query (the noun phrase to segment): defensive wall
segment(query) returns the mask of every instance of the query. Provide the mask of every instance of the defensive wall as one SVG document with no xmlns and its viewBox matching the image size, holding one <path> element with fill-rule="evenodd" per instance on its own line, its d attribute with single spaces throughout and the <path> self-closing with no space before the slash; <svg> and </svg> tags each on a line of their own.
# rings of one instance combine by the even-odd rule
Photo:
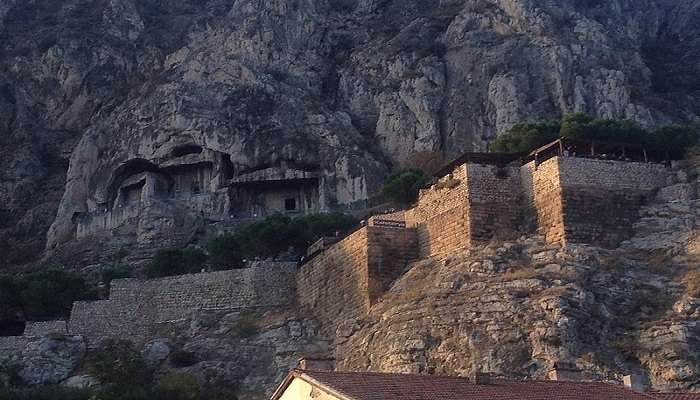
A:
<svg viewBox="0 0 700 400">
<path fill-rule="evenodd" d="M 407 229 L 403 223 L 393 226 L 382 226 L 382 220 L 372 219 L 366 226 L 323 251 L 302 266 L 296 275 L 297 297 L 299 305 L 304 312 L 319 321 L 322 331 L 332 337 L 338 325 L 345 321 L 365 315 L 369 309 L 389 287 L 394 280 L 403 274 L 410 262 L 418 258 L 417 249 L 417 237 L 415 229 Z"/>
<path fill-rule="evenodd" d="M 155 325 L 189 318 L 195 310 L 218 310 L 256 308 L 289 307 L 294 303 L 294 275 L 296 268 L 295 263 L 263 263 L 255 267 L 228 271 L 213 272 L 150 280 L 124 279 L 112 281 L 109 300 L 84 302 L 75 302 L 67 329 L 72 334 L 84 336 L 89 345 L 94 345 L 105 339 L 112 338 L 129 338 L 136 343 L 140 343 L 149 338 L 151 331 Z"/>
<path fill-rule="evenodd" d="M 505 164 L 469 163 L 456 166 L 452 172 L 440 178 L 434 185 L 421 191 L 416 206 L 403 213 L 407 226 L 417 230 L 420 258 L 433 257 L 441 258 L 450 253 L 493 240 L 504 240 L 530 233 L 540 233 L 549 243 L 588 243 L 604 246 L 615 246 L 630 236 L 632 227 L 645 198 L 669 183 L 669 171 L 663 164 L 608 160 L 593 158 L 556 156 L 541 162 L 533 161 L 521 167 L 518 163 Z"/>
<path fill-rule="evenodd" d="M 0 337 L 0 362 L 21 350 L 25 348 L 30 341 L 30 338 L 26 336 L 9 336 L 5 337 Z"/>
<path fill-rule="evenodd" d="M 442 178 L 432 187 L 420 191 L 419 199 L 415 207 L 405 212 L 406 226 L 417 230 L 420 257 L 425 258 L 468 247 L 470 242 L 469 206 L 467 200 L 468 187 L 467 176 L 467 165 L 461 165 L 450 174 Z"/>
<path fill-rule="evenodd" d="M 55 321 L 39 322 L 27 322 L 23 334 L 19 336 L 0 337 L 0 362 L 6 356 L 10 356 L 22 350 L 33 340 L 37 338 L 53 335 L 64 335 L 68 333 L 66 321 L 60 320 Z"/>
<path fill-rule="evenodd" d="M 196 310 L 226 310 L 299 306 L 308 316 L 317 320 L 323 332 L 332 338 L 336 330 L 343 322 L 364 316 L 414 260 L 432 257 L 442 258 L 453 252 L 496 239 L 502 240 L 528 233 L 539 233 L 549 242 L 581 242 L 607 246 L 616 244 L 628 237 L 644 199 L 670 183 L 669 170 L 662 164 L 560 156 L 526 163 L 465 162 L 451 165 L 448 172 L 429 188 L 421 191 L 416 206 L 408 210 L 372 218 L 360 229 L 346 237 L 323 238 L 309 248 L 307 260 L 299 267 L 294 263 L 260 263 L 252 268 L 181 276 L 147 281 L 127 279 L 113 281 L 108 301 L 75 302 L 67 328 L 62 322 L 28 324 L 22 337 L 0 338 L 0 351 L 26 345 L 31 337 L 63 332 L 84 336 L 90 347 L 107 338 L 127 338 L 137 343 L 148 340 L 158 325 L 188 319 Z"/>
<path fill-rule="evenodd" d="M 454 251 L 489 241 L 495 237 L 503 240 L 512 238 L 520 222 L 519 208 L 521 193 L 517 188 L 521 186 L 519 169 L 513 165 L 506 166 L 479 164 L 464 164 L 455 168 L 453 172 L 439 179 L 436 184 L 420 192 L 419 199 L 415 207 L 405 212 L 406 226 L 417 229 L 421 258 L 444 256 Z"/>
<path fill-rule="evenodd" d="M 575 242 L 611 246 L 629 237 L 644 199 L 669 183 L 670 172 L 663 164 L 557 156 L 540 161 L 536 160 L 524 165 L 516 162 L 504 163 L 471 162 L 458 165 L 429 188 L 421 191 L 416 206 L 408 210 L 370 219 L 366 227 L 341 240 L 322 240 L 310 248 L 309 255 L 314 257 L 302 266 L 296 276 L 298 301 L 302 309 L 318 320 L 323 331 L 332 338 L 334 331 L 343 321 L 364 316 L 394 280 L 400 276 L 412 260 L 432 257 L 442 258 L 454 252 L 494 240 L 504 240 L 528 233 L 540 233 L 549 242 Z"/>
<path fill-rule="evenodd" d="M 577 243 L 589 243 L 607 247 L 616 245 L 630 237 L 633 224 L 638 217 L 639 210 L 645 199 L 662 187 L 670 183 L 668 170 L 663 164 L 570 157 L 554 157 L 539 164 L 534 161 L 527 164 L 521 168 L 521 176 L 525 198 L 525 220 L 526 232 L 537 232 L 544 236 L 548 242 Z"/>
</svg>

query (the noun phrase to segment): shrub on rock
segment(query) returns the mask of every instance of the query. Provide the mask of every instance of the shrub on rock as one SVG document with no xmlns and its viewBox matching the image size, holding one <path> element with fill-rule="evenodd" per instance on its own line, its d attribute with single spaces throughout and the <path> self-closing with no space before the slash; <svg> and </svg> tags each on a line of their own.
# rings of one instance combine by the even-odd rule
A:
<svg viewBox="0 0 700 400">
<path fill-rule="evenodd" d="M 139 352 L 135 350 L 130 342 L 122 340 L 108 340 L 102 345 L 100 349 L 90 356 L 86 364 L 87 370 L 94 376 L 104 385 L 108 387 L 115 386 L 126 387 L 136 386 L 138 387 L 145 386 L 151 381 L 151 372 L 146 363 Z"/>
<path fill-rule="evenodd" d="M 423 170 L 415 168 L 409 168 L 397 171 L 390 175 L 385 182 L 382 191 L 382 195 L 388 200 L 402 206 L 407 206 L 417 200 L 420 189 L 424 187 L 430 182 L 430 178 Z"/>
<path fill-rule="evenodd" d="M 151 263 L 148 267 L 146 272 L 148 276 L 152 278 L 181 275 L 200 272 L 207 261 L 208 256 L 203 250 L 187 248 L 185 249 L 167 249 L 158 251 Z"/>
<path fill-rule="evenodd" d="M 197 357 L 194 353 L 183 350 L 173 352 L 170 356 L 170 362 L 174 367 L 179 368 L 187 367 L 191 366 L 195 364 L 199 361 Z"/>
</svg>

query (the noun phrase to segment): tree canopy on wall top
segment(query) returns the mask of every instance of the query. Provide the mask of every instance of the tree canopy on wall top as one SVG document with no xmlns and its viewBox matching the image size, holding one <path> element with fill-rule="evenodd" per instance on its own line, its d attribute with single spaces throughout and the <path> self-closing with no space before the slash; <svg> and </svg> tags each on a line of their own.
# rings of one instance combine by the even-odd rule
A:
<svg viewBox="0 0 700 400">
<path fill-rule="evenodd" d="M 417 199 L 420 189 L 430 182 L 430 178 L 426 172 L 419 168 L 405 168 L 397 171 L 391 174 L 384 183 L 382 190 L 382 195 L 388 200 L 401 206 L 409 205 Z"/>
<path fill-rule="evenodd" d="M 517 124 L 500 136 L 491 144 L 490 149 L 495 152 L 506 152 L 510 153 L 525 152 L 530 152 L 559 138 L 565 138 L 584 141 L 601 141 L 625 143 L 640 145 L 649 151 L 661 154 L 673 159 L 681 159 L 688 148 L 697 144 L 699 138 L 697 129 L 684 125 L 669 125 L 648 129 L 631 120 L 619 120 L 595 118 L 581 113 L 567 114 L 561 121 L 556 119 L 533 122 L 528 122 Z"/>
</svg>

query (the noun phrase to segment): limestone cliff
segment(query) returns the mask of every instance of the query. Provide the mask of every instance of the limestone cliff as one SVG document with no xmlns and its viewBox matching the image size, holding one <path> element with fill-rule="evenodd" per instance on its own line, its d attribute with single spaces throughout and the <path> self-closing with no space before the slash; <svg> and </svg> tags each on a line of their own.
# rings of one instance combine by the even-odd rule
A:
<svg viewBox="0 0 700 400">
<path fill-rule="evenodd" d="M 699 5 L 693 0 L 542 1 L 538 0 L 452 0 L 437 2 L 380 0 L 232 1 L 36 0 L 19 2 L 11 0 L 0 3 L 0 214 L 0 244 L 21 250 L 2 261 L 18 262 L 41 250 L 47 240 L 52 246 L 72 239 L 76 215 L 97 207 L 112 173 L 131 159 L 156 163 L 178 146 L 193 144 L 227 156 L 238 171 L 251 172 L 294 162 L 302 170 L 311 165 L 324 180 L 328 204 L 348 204 L 368 198 L 394 162 L 420 150 L 439 150 L 451 156 L 462 150 L 483 148 L 489 139 L 516 121 L 582 111 L 604 116 L 634 118 L 645 124 L 698 120 Z"/>
</svg>

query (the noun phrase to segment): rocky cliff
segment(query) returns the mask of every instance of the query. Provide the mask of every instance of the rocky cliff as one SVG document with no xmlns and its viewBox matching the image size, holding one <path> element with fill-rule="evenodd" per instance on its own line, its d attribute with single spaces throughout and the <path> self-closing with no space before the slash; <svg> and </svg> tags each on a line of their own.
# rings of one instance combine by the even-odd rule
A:
<svg viewBox="0 0 700 400">
<path fill-rule="evenodd" d="M 697 267 L 700 255 L 700 169 L 697 162 L 683 161 L 685 168 L 673 168 L 668 186 L 659 189 L 642 207 L 631 238 L 612 250 L 584 244 L 549 244 L 536 235 L 453 251 L 448 256 L 409 263 L 407 270 L 362 316 L 329 324 L 319 310 L 302 311 L 303 306 L 241 307 L 239 303 L 222 308 L 168 310 L 153 326 L 141 354 L 160 375 L 175 368 L 201 377 L 216 376 L 239 387 L 244 399 L 265 399 L 300 356 L 334 356 L 339 370 L 374 371 L 471 376 L 474 372 L 488 372 L 509 377 L 543 378 L 554 362 L 573 363 L 583 371 L 583 379 L 620 381 L 624 374 L 642 375 L 651 389 L 658 391 L 697 391 L 700 374 L 700 272 Z M 92 351 L 85 337 L 69 335 L 37 335 L 56 324 L 32 324 L 23 337 L 0 338 L 0 358 L 8 358 L 26 383 L 57 383 L 81 386 L 95 381 L 84 374 L 85 353 Z M 200 284 L 185 297 L 182 282 L 203 277 L 174 278 L 163 290 L 179 300 L 194 296 L 206 303 L 207 292 L 197 295 Z M 143 290 L 145 285 L 131 288 L 163 303 L 165 294 Z M 186 365 L 179 365 L 175 356 L 184 351 L 192 357 Z M 126 323 L 125 328 L 133 339 L 136 329 Z M 271 299 L 287 303 L 279 294 Z M 71 319 L 71 335 L 77 327 Z M 112 288 L 125 287 L 126 281 Z M 346 303 L 351 294 L 343 293 Z"/>
<path fill-rule="evenodd" d="M 394 163 L 420 150 L 439 150 L 451 156 L 465 149 L 481 149 L 497 133 L 519 120 L 556 116 L 568 111 L 581 111 L 604 116 L 633 118 L 645 124 L 699 120 L 700 5 L 692 0 L 541 1 L 537 0 L 446 0 L 441 2 L 376 0 L 231 1 L 37 0 L 25 1 L 6 0 L 0 4 L 0 208 L 0 246 L 16 250 L 4 253 L 3 262 L 22 262 L 45 247 L 70 239 L 75 215 L 95 205 L 95 195 L 113 171 L 129 159 L 156 161 L 178 144 L 191 143 L 230 156 L 231 164 L 242 171 L 255 171 L 283 163 L 317 167 L 328 181 L 329 201 L 343 204 L 367 198 Z"/>
</svg>

